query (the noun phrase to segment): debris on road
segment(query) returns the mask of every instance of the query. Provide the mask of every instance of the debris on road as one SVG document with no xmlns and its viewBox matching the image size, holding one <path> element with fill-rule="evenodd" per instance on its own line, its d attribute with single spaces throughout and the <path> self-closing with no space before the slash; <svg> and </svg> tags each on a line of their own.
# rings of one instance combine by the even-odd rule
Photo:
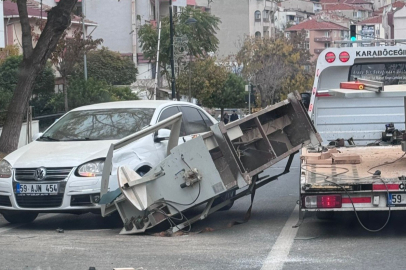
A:
<svg viewBox="0 0 406 270">
<path fill-rule="evenodd" d="M 289 172 L 293 157 L 303 146 L 310 144 L 317 145 L 322 141 L 309 118 L 298 93 L 288 94 L 288 99 L 268 107 L 256 113 L 225 125 L 221 122 L 212 126 L 211 131 L 178 145 L 182 117 L 180 113 L 125 138 L 111 146 L 104 165 L 102 180 L 102 213 L 105 217 L 117 209 L 125 225 L 120 234 L 129 234 L 142 233 L 166 220 L 171 224 L 170 234 L 179 231 L 189 232 L 193 223 L 206 218 L 209 214 L 231 205 L 236 200 L 246 195 L 255 194 L 255 189 L 268 183 Z M 172 126 L 168 144 L 168 156 L 157 166 L 141 177 L 133 169 L 126 166 L 118 166 L 117 177 L 121 194 L 115 191 L 106 192 L 110 178 L 114 151 L 119 149 L 141 138 L 152 134 L 167 126 Z M 257 175 L 288 156 L 289 160 L 283 173 L 259 180 Z M 202 213 L 188 220 L 182 212 L 200 204 L 206 205 Z M 246 188 L 236 195 L 236 190 Z M 110 196 L 112 192 L 119 196 Z M 250 216 L 250 208 L 246 215 Z"/>
</svg>

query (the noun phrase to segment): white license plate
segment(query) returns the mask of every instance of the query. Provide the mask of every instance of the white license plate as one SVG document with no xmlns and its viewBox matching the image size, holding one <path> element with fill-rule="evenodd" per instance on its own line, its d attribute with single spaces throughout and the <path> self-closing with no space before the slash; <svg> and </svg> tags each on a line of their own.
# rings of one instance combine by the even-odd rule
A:
<svg viewBox="0 0 406 270">
<path fill-rule="evenodd" d="M 16 186 L 16 193 L 19 194 L 35 195 L 39 194 L 43 194 L 56 195 L 58 192 L 59 188 L 59 184 L 22 184 L 18 183 Z"/>
<path fill-rule="evenodd" d="M 406 206 L 406 193 L 389 193 L 389 198 L 388 203 L 392 205 L 400 205 L 405 204 Z"/>
</svg>

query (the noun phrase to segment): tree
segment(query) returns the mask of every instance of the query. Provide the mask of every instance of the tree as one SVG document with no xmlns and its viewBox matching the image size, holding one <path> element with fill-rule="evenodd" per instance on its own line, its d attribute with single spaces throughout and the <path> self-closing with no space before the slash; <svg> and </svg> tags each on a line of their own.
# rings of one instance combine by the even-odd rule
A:
<svg viewBox="0 0 406 270">
<path fill-rule="evenodd" d="M 68 100 L 69 104 L 72 109 L 74 108 L 91 104 L 115 101 L 126 100 L 137 100 L 138 98 L 137 94 L 132 93 L 130 87 L 121 87 L 113 86 L 102 80 L 98 80 L 90 77 L 87 81 L 80 77 L 73 77 L 70 82 L 67 88 Z M 65 94 L 61 93 L 54 96 L 49 102 L 46 106 L 51 108 L 55 111 L 61 110 L 64 106 L 64 95 Z"/>
<path fill-rule="evenodd" d="M 27 0 L 16 0 L 18 9 L 22 33 L 22 38 L 23 60 L 20 66 L 16 88 L 8 108 L 7 116 L 0 139 L 0 152 L 9 153 L 16 149 L 18 145 L 18 141 L 21 130 L 22 121 L 32 92 L 32 87 L 37 77 L 45 67 L 50 55 L 55 48 L 60 38 L 65 30 L 71 23 L 71 13 L 78 0 L 60 0 L 56 6 L 49 10 L 46 24 L 34 49 L 27 7 Z"/>
<path fill-rule="evenodd" d="M 54 65 L 58 72 L 59 72 L 63 82 L 63 89 L 65 104 L 65 111 L 69 111 L 68 100 L 67 87 L 68 79 L 67 81 L 68 76 L 73 74 L 75 65 L 79 63 L 83 58 L 84 54 L 88 52 L 97 48 L 103 41 L 102 39 L 93 40 L 91 36 L 86 37 L 86 39 L 83 39 L 83 32 L 81 28 L 79 28 L 74 31 L 72 37 L 68 36 L 67 30 L 64 32 L 55 49 L 51 55 L 51 61 Z"/>
<path fill-rule="evenodd" d="M 294 90 L 309 90 L 302 88 L 308 86 L 312 79 L 311 73 L 305 71 L 304 66 L 310 65 L 310 53 L 304 48 L 304 33 L 299 33 L 288 39 L 281 35 L 273 40 L 266 38 L 255 38 L 247 37 L 236 57 L 238 62 L 244 65 L 243 75 L 256 86 L 260 94 L 261 106 L 264 107 L 281 99 L 282 96 L 288 92 Z M 303 86 L 298 89 L 297 86 Z"/>
<path fill-rule="evenodd" d="M 227 79 L 227 70 L 223 67 L 215 64 L 215 59 L 211 58 L 206 59 L 199 59 L 192 64 L 191 73 L 191 95 L 201 101 L 204 106 L 213 107 L 213 100 L 212 96 L 221 90 L 224 84 Z M 178 76 L 177 82 L 178 92 L 181 94 L 188 95 L 189 91 L 189 71 L 184 71 Z"/>
<path fill-rule="evenodd" d="M 188 6 L 179 15 L 174 17 L 174 24 L 175 36 L 181 36 L 185 35 L 188 39 L 188 46 L 186 54 L 189 53 L 195 57 L 205 56 L 209 52 L 214 52 L 217 50 L 219 41 L 215 35 L 220 22 L 219 18 L 207 12 L 204 12 L 199 9 L 195 9 Z M 157 28 L 149 24 L 142 25 L 138 32 L 141 47 L 145 58 L 151 61 L 156 61 L 157 52 L 158 34 Z M 159 59 L 159 64 L 163 71 L 163 75 L 165 75 L 170 85 L 170 76 L 168 68 L 170 61 L 170 29 L 169 18 L 166 17 L 161 20 L 161 39 Z M 186 21 L 191 17 L 198 21 L 192 26 L 186 24 Z"/>
<path fill-rule="evenodd" d="M 16 86 L 17 84 L 19 67 L 23 59 L 21 55 L 17 56 L 11 56 L 5 59 L 5 60 L 0 66 L 0 108 L 7 108 L 9 104 Z M 54 94 L 54 87 L 55 77 L 52 68 L 49 63 L 45 68 L 37 77 L 33 86 L 32 95 L 30 101 L 30 105 L 35 107 L 34 110 L 41 107 L 45 104 L 50 97 L 50 95 Z M 6 114 L 4 113 L 0 115 L 0 123 L 4 122 Z"/>
<path fill-rule="evenodd" d="M 213 107 L 220 108 L 221 110 L 221 119 L 223 116 L 224 108 L 228 108 L 243 107 L 245 104 L 245 96 L 246 96 L 244 79 L 240 77 L 233 73 L 228 73 L 228 77 L 220 91 L 215 92 L 212 96 L 212 101 Z"/>
<path fill-rule="evenodd" d="M 196 97 L 204 106 L 209 107 L 221 108 L 221 117 L 223 117 L 224 108 L 244 106 L 245 98 L 245 84 L 243 79 L 235 74 L 229 72 L 226 67 L 216 64 L 215 59 L 211 58 L 196 61 L 193 65 L 192 72 L 191 90 L 192 96 Z M 187 95 L 189 91 L 189 72 L 182 72 L 178 78 L 178 88 L 181 93 Z"/>
<path fill-rule="evenodd" d="M 136 81 L 137 69 L 134 63 L 130 58 L 122 57 L 120 53 L 109 50 L 105 46 L 102 49 L 90 51 L 87 55 L 87 62 L 88 76 L 98 80 L 102 80 L 112 85 L 129 85 Z M 81 62 L 81 66 L 77 69 L 76 76 L 83 76 L 83 62 Z"/>
</svg>

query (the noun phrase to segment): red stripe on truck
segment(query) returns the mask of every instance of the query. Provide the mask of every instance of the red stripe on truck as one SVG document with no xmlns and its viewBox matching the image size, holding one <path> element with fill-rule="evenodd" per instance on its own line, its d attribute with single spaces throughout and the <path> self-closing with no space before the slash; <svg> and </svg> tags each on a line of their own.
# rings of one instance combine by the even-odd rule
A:
<svg viewBox="0 0 406 270">
<path fill-rule="evenodd" d="M 372 200 L 371 197 L 351 197 L 352 201 L 354 204 L 359 203 L 371 203 Z M 343 204 L 346 203 L 351 203 L 351 202 L 350 198 L 342 198 L 342 202 Z"/>
<path fill-rule="evenodd" d="M 373 187 L 374 192 L 376 190 L 385 190 L 386 192 L 387 188 L 389 190 L 399 190 L 399 184 L 386 184 L 386 186 L 383 184 L 374 184 Z"/>
</svg>

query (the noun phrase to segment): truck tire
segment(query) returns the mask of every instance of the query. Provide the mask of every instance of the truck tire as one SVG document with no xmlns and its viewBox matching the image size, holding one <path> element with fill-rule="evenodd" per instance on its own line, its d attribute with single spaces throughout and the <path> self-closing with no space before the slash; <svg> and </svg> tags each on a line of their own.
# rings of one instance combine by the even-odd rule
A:
<svg viewBox="0 0 406 270">
<path fill-rule="evenodd" d="M 327 212 L 323 211 L 319 211 L 317 212 L 316 213 L 316 218 L 322 220 L 330 220 L 334 218 L 334 213 L 336 212 L 331 211 Z"/>
<path fill-rule="evenodd" d="M 30 223 L 34 221 L 37 218 L 38 214 L 39 213 L 31 212 L 14 211 L 12 212 L 6 212 L 2 213 L 3 217 L 10 223 L 14 224 L 21 223 Z"/>
<path fill-rule="evenodd" d="M 235 196 L 236 194 L 236 190 L 231 190 L 233 191 L 228 191 L 224 193 L 224 194 L 219 197 L 215 199 L 212 205 L 212 207 L 213 207 Z M 232 201 L 227 205 L 219 209 L 218 211 L 227 211 L 233 207 L 234 201 Z"/>
</svg>

